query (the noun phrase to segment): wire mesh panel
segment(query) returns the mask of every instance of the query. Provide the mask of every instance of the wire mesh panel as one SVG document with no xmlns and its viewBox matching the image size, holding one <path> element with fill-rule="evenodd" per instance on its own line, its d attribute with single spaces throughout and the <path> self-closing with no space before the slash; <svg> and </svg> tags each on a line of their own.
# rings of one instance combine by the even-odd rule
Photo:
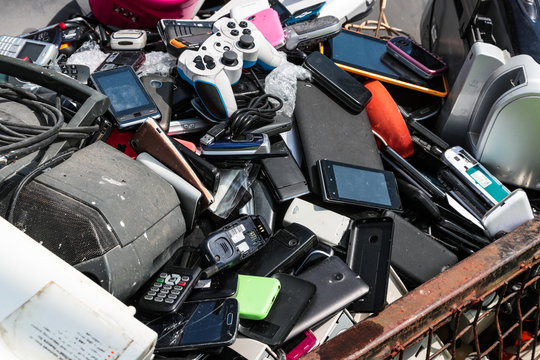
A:
<svg viewBox="0 0 540 360">
<path fill-rule="evenodd" d="M 382 312 L 361 322 L 302 358 L 303 360 L 330 359 L 411 359 L 515 360 L 540 359 L 540 347 L 537 340 L 540 329 L 540 218 L 524 225 L 479 251 L 390 305 Z"/>
</svg>

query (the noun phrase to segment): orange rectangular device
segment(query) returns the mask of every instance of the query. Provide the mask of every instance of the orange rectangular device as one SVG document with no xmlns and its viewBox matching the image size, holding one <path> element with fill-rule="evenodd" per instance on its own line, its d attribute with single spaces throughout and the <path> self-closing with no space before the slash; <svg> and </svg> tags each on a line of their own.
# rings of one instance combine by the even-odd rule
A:
<svg viewBox="0 0 540 360">
<path fill-rule="evenodd" d="M 331 59 L 340 67 L 349 72 L 384 82 L 440 97 L 446 97 L 447 93 L 447 84 L 444 76 L 435 77 L 431 79 L 425 79 L 415 73 L 400 62 L 387 52 L 386 45 L 386 41 L 374 37 L 343 29 L 338 35 L 328 41 L 328 46 L 321 46 L 320 51 Z"/>
</svg>

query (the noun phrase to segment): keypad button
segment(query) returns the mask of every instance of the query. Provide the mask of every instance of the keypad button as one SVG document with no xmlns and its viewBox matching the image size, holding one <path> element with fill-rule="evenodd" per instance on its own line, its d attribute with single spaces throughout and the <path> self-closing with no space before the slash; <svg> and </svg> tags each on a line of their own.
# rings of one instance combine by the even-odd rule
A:
<svg viewBox="0 0 540 360">
<path fill-rule="evenodd" d="M 169 292 L 169 290 L 162 290 L 161 289 L 160 294 L 168 294 Z"/>
<path fill-rule="evenodd" d="M 182 287 L 186 286 L 186 282 L 184 281 L 179 281 L 177 285 Z"/>
<path fill-rule="evenodd" d="M 159 277 L 162 278 L 166 278 L 168 274 L 166 273 L 160 273 Z"/>
<path fill-rule="evenodd" d="M 175 285 L 174 290 L 181 291 L 183 290 L 183 287 L 181 286 L 176 286 Z"/>
<path fill-rule="evenodd" d="M 159 303 L 162 302 L 163 302 L 163 298 L 159 297 L 156 297 L 154 300 L 154 301 Z"/>
<path fill-rule="evenodd" d="M 165 290 L 171 290 L 172 288 L 172 286 L 170 285 L 164 285 L 163 288 Z"/>
<path fill-rule="evenodd" d="M 174 300 L 172 299 L 165 299 L 165 303 L 169 303 L 170 304 L 174 303 Z"/>
<path fill-rule="evenodd" d="M 168 296 L 175 295 L 179 295 L 180 293 L 180 291 L 178 290 L 171 290 L 170 295 Z"/>
<path fill-rule="evenodd" d="M 168 298 L 172 299 L 176 299 L 179 297 L 176 295 L 170 294 L 169 293 Z"/>
<path fill-rule="evenodd" d="M 154 286 L 150 288 L 150 291 L 159 291 L 159 287 Z"/>
<path fill-rule="evenodd" d="M 154 287 L 158 287 L 159 288 L 163 286 L 164 285 L 160 282 L 155 282 L 153 285 Z"/>
<path fill-rule="evenodd" d="M 156 296 L 159 298 L 163 298 L 166 297 L 166 294 L 160 293 L 159 292 Z"/>
<path fill-rule="evenodd" d="M 150 301 L 154 299 L 154 297 L 149 295 L 147 295 L 143 298 L 146 300 Z"/>
<path fill-rule="evenodd" d="M 146 294 L 150 296 L 154 296 L 158 293 L 154 291 L 150 291 Z"/>
</svg>

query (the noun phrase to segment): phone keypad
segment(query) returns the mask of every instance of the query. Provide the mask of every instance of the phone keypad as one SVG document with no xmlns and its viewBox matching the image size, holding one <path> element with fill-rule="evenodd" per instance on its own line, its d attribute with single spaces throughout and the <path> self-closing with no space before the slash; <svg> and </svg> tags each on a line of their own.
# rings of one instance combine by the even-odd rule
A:
<svg viewBox="0 0 540 360">
<path fill-rule="evenodd" d="M 15 37 L 9 36 L 0 36 L 0 55 L 2 55 L 12 57 L 16 57 L 16 56 L 23 41 L 23 39 Z"/>
</svg>

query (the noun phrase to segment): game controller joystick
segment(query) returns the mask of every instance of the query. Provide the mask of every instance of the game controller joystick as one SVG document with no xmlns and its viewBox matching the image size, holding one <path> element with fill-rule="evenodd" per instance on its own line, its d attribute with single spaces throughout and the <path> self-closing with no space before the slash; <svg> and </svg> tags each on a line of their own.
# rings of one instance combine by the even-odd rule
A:
<svg viewBox="0 0 540 360">
<path fill-rule="evenodd" d="M 284 61 L 283 57 L 279 55 L 278 51 L 274 48 L 256 27 L 251 22 L 244 20 L 236 20 L 224 17 L 216 21 L 213 26 L 214 37 L 222 38 L 224 37 L 233 42 L 234 49 L 243 54 L 243 67 L 248 68 L 252 66 L 256 63 L 266 70 L 270 70 L 278 66 Z"/>
</svg>

